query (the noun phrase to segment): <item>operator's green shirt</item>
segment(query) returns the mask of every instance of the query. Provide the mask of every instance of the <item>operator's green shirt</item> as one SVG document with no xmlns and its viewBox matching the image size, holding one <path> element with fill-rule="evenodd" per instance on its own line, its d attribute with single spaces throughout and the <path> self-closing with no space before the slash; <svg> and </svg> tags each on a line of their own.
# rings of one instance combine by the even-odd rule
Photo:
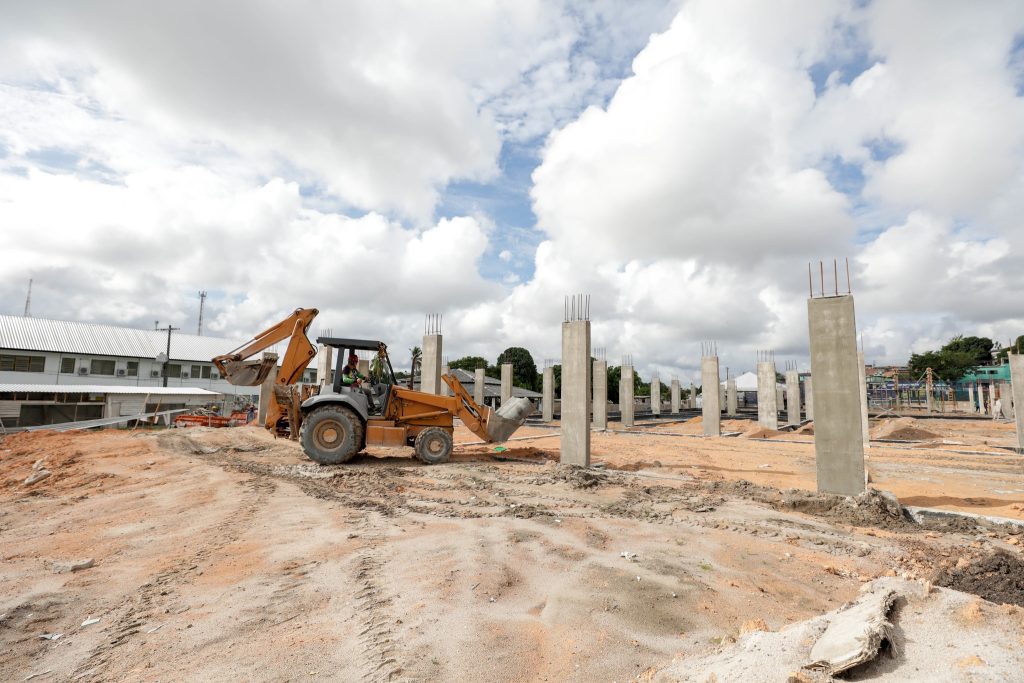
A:
<svg viewBox="0 0 1024 683">
<path fill-rule="evenodd" d="M 345 386 L 350 386 L 355 383 L 356 380 L 366 380 L 367 378 L 359 372 L 357 368 L 353 368 L 347 365 L 342 369 L 342 384 Z"/>
</svg>

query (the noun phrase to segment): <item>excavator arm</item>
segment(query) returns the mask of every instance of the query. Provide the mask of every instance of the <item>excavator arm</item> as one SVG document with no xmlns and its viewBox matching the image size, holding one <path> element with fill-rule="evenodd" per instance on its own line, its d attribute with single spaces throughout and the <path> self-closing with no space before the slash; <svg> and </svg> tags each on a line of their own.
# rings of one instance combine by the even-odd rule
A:
<svg viewBox="0 0 1024 683">
<path fill-rule="evenodd" d="M 275 384 L 290 385 L 295 383 L 312 358 L 316 355 L 316 351 L 306 334 L 309 326 L 318 313 L 316 308 L 307 309 L 298 308 L 284 320 L 256 335 L 251 341 L 231 352 L 211 359 L 220 373 L 230 384 L 242 386 L 259 386 L 276 367 L 276 359 L 248 361 L 250 357 L 286 339 L 290 339 Z"/>
</svg>

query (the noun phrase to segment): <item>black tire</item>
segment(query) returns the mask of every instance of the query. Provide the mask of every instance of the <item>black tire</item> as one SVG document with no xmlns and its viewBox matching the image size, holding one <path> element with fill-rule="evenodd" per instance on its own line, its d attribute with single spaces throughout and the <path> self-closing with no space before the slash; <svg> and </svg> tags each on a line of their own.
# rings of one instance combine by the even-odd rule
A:
<svg viewBox="0 0 1024 683">
<path fill-rule="evenodd" d="M 418 458 L 428 464 L 441 464 L 449 461 L 453 447 L 453 439 L 451 433 L 441 428 L 431 427 L 420 432 L 416 438 L 414 448 Z"/>
<path fill-rule="evenodd" d="M 324 465 L 331 465 L 344 463 L 351 459 L 362 447 L 365 442 L 364 425 L 355 412 L 343 405 L 325 405 L 313 409 L 303 419 L 300 434 L 301 443 L 304 451 L 312 460 Z"/>
</svg>

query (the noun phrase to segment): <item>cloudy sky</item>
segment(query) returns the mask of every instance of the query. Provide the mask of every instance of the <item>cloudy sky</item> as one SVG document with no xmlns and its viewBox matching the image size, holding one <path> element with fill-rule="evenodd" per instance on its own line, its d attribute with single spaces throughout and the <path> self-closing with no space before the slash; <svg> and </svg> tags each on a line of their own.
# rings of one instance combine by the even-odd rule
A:
<svg viewBox="0 0 1024 683">
<path fill-rule="evenodd" d="M 34 279 L 32 315 L 148 327 L 156 320 L 195 331 L 199 289 L 207 290 L 207 332 L 245 338 L 298 306 L 320 308 L 317 325 L 340 334 L 390 339 L 399 364 L 422 332 L 424 313 L 443 313 L 446 355 L 496 355 L 509 344 L 527 346 L 538 360 L 558 357 L 564 294 L 590 293 L 594 341 L 614 361 L 629 352 L 645 375 L 694 377 L 701 340 L 714 340 L 733 374 L 752 368 L 758 348 L 807 366 L 807 263 L 848 259 L 868 361 L 899 362 L 958 333 L 991 335 L 1004 343 L 1024 330 L 1024 2 L 956 1 L 525 0 L 350 2 L 0 2 L 0 313 L 21 314 L 29 277 Z"/>
</svg>

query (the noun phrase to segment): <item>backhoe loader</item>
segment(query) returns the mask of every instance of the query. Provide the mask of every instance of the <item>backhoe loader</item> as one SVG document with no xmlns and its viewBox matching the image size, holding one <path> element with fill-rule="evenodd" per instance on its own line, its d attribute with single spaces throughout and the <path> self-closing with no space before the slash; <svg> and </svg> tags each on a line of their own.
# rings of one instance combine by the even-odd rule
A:
<svg viewBox="0 0 1024 683">
<path fill-rule="evenodd" d="M 478 405 L 455 377 L 446 374 L 441 378 L 452 390 L 454 396 L 440 396 L 402 387 L 397 384 L 385 344 L 381 341 L 324 337 L 318 338 L 317 343 L 337 349 L 337 363 L 332 384 L 324 383 L 320 392 L 300 402 L 293 384 L 316 352 L 304 334 L 317 309 L 297 309 L 295 313 L 235 352 L 213 359 L 223 376 L 233 384 L 252 386 L 262 383 L 272 369 L 270 361 L 245 363 L 245 359 L 283 339 L 281 331 L 291 325 L 293 335 L 280 370 L 271 401 L 278 412 L 269 411 L 265 426 L 278 434 L 285 424 L 292 438 L 298 437 L 307 456 L 320 464 L 338 464 L 346 462 L 368 445 L 393 447 L 412 446 L 417 457 L 429 465 L 448 462 L 453 448 L 454 417 L 460 418 L 469 430 L 486 442 L 505 442 L 523 423 L 535 407 L 527 398 L 513 398 L 497 411 Z M 364 350 L 376 355 L 379 372 L 371 379 L 369 392 L 343 385 L 342 373 L 348 354 Z"/>
</svg>

